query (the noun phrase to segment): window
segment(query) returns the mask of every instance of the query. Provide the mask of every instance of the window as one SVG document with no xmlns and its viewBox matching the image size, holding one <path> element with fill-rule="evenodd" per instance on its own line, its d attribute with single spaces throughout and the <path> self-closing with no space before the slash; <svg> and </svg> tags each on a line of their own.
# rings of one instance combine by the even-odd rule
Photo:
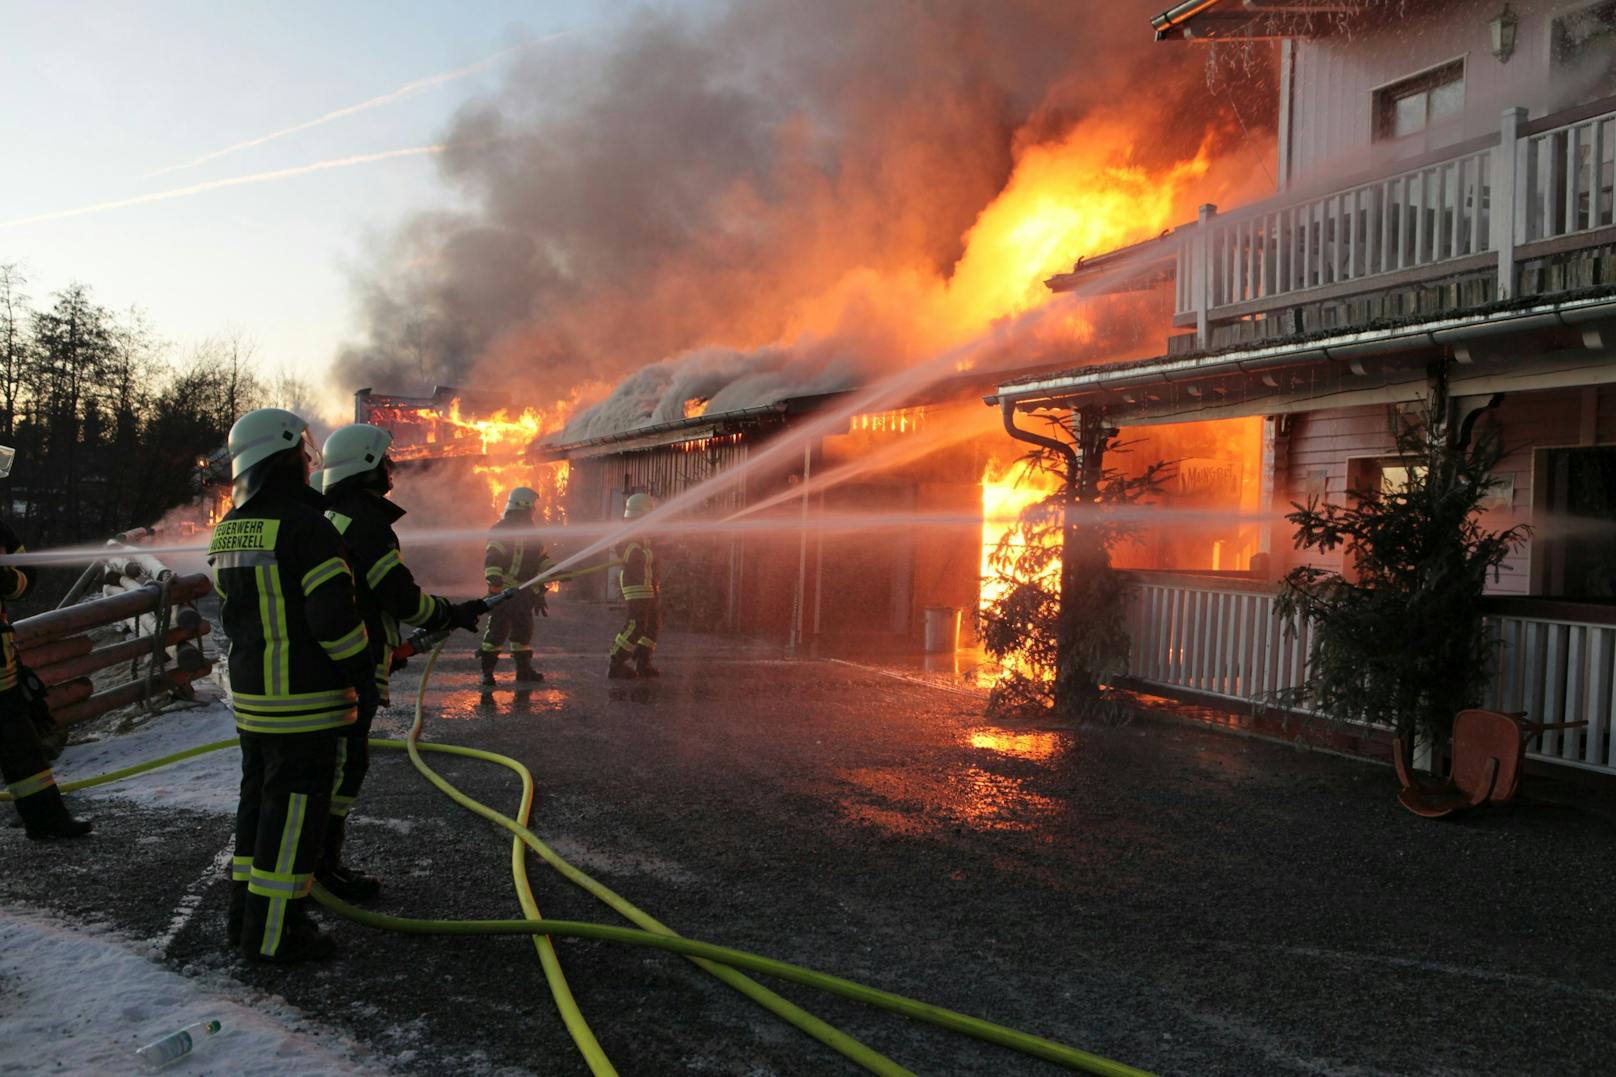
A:
<svg viewBox="0 0 1616 1077">
<path fill-rule="evenodd" d="M 1561 94 L 1556 108 L 1616 94 L 1616 0 L 1599 2 L 1554 18 L 1551 37 L 1552 80 Z"/>
<path fill-rule="evenodd" d="M 1464 62 L 1462 58 L 1375 91 L 1375 138 L 1381 140 L 1399 139 L 1423 131 L 1446 119 L 1455 117 L 1462 111 L 1464 100 Z"/>
<path fill-rule="evenodd" d="M 1616 447 L 1537 449 L 1536 457 L 1541 500 L 1534 509 L 1535 525 L 1533 560 L 1537 562 L 1537 590 L 1544 594 L 1576 600 L 1610 602 L 1616 599 L 1616 504 Z"/>
</svg>

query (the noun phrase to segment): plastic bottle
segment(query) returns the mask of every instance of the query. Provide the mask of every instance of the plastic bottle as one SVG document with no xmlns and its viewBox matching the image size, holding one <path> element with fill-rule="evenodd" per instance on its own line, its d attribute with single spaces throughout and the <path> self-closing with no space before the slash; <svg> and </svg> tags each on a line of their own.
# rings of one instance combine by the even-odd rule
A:
<svg viewBox="0 0 1616 1077">
<path fill-rule="evenodd" d="M 140 1048 L 135 1054 L 144 1073 L 156 1072 L 190 1053 L 198 1043 L 205 1041 L 221 1031 L 222 1025 L 217 1019 L 193 1024 Z"/>
</svg>

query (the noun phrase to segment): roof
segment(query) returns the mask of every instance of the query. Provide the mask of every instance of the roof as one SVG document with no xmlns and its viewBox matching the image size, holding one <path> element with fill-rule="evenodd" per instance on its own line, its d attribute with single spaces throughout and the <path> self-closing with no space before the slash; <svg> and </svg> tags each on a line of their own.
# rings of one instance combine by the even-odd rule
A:
<svg viewBox="0 0 1616 1077">
<path fill-rule="evenodd" d="M 1374 0 L 1186 0 L 1154 16 L 1152 23 L 1157 41 L 1224 40 L 1265 40 L 1282 38 L 1318 36 L 1336 29 L 1342 19 L 1362 12 L 1374 5 Z"/>
<path fill-rule="evenodd" d="M 1079 260 L 1070 272 L 1054 275 L 1044 282 L 1052 292 L 1080 291 L 1093 295 L 1146 290 L 1172 279 L 1176 269 L 1175 258 L 1179 244 L 1175 234 L 1179 228 L 1169 228 L 1154 238 Z"/>
<path fill-rule="evenodd" d="M 858 390 L 857 388 L 784 399 L 775 403 L 715 414 L 710 413 L 657 424 L 632 427 L 606 435 L 566 442 L 550 438 L 538 440 L 529 447 L 528 456 L 550 459 L 574 459 L 647 450 L 737 433 L 755 434 L 786 425 L 794 419 L 807 416 Z M 906 397 L 898 407 L 924 407 L 973 401 L 992 389 L 1004 372 L 966 372 L 933 383 Z M 1048 364 L 1035 368 L 1025 368 L 1016 372 L 1030 376 L 1037 370 L 1050 371 Z"/>
<path fill-rule="evenodd" d="M 784 424 L 789 416 L 810 413 L 841 392 L 782 400 L 775 403 L 715 414 L 704 414 L 661 423 L 631 427 L 611 434 L 569 442 L 547 438 L 536 441 L 528 449 L 528 455 L 554 459 L 587 457 L 643 450 L 737 433 L 750 432 Z"/>
</svg>

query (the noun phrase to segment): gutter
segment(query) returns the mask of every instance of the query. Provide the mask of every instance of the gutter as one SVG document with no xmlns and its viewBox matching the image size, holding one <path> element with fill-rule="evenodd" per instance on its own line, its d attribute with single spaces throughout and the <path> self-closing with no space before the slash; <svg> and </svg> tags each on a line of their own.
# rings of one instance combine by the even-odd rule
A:
<svg viewBox="0 0 1616 1077">
<path fill-rule="evenodd" d="M 1499 335 L 1562 327 L 1576 329 L 1589 322 L 1616 319 L 1616 298 L 1604 297 L 1547 304 L 1518 311 L 1500 312 L 1482 319 L 1452 318 L 1419 326 L 1365 331 L 1303 344 L 1277 345 L 1231 356 L 1206 356 L 1144 366 L 1131 371 L 1105 370 L 1047 378 L 1034 382 L 1000 388 L 997 394 L 984 398 L 986 405 L 1006 405 L 1040 396 L 1070 395 L 1086 390 L 1108 390 L 1169 383 L 1197 376 L 1252 372 L 1319 361 L 1352 361 L 1424 347 L 1441 348 Z"/>
<path fill-rule="evenodd" d="M 1182 30 L 1183 25 L 1198 15 L 1215 6 L 1220 0 L 1187 0 L 1152 18 L 1152 25 L 1155 31 L 1155 40 L 1159 42 L 1167 39 L 1173 30 Z"/>
</svg>

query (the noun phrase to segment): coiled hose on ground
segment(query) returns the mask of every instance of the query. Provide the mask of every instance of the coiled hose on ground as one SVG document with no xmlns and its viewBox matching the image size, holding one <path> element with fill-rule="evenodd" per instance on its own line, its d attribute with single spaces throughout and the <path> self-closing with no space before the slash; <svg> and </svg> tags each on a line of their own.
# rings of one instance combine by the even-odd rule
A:
<svg viewBox="0 0 1616 1077">
<path fill-rule="evenodd" d="M 312 896 L 336 914 L 374 928 L 416 934 L 473 935 L 531 935 L 561 1017 L 593 1075 L 616 1073 L 574 1000 L 551 941 L 556 936 L 598 939 L 678 953 L 788 1022 L 874 1074 L 909 1075 L 910 1071 L 751 979 L 740 970 L 767 975 L 829 992 L 1085 1072 L 1110 1077 L 1151 1077 L 1145 1071 L 1030 1034 L 811 969 L 732 948 L 684 938 L 563 859 L 526 827 L 534 796 L 533 774 L 517 759 L 480 749 L 422 742 L 427 688 L 443 646 L 440 640 L 430 654 L 417 691 L 414 720 L 406 740 L 371 738 L 372 746 L 406 751 L 419 773 L 458 804 L 512 833 L 512 874 L 525 920 L 443 920 L 408 918 L 377 913 L 344 903 L 316 884 Z M 525 851 L 531 850 L 569 880 L 598 898 L 638 927 L 542 918 L 527 876 Z M 460 791 L 426 764 L 421 751 L 455 755 L 503 765 L 520 776 L 522 791 L 516 817 L 506 816 Z M 61 784 L 63 792 L 107 784 L 238 744 L 235 738 L 216 741 L 93 777 Z"/>
</svg>

